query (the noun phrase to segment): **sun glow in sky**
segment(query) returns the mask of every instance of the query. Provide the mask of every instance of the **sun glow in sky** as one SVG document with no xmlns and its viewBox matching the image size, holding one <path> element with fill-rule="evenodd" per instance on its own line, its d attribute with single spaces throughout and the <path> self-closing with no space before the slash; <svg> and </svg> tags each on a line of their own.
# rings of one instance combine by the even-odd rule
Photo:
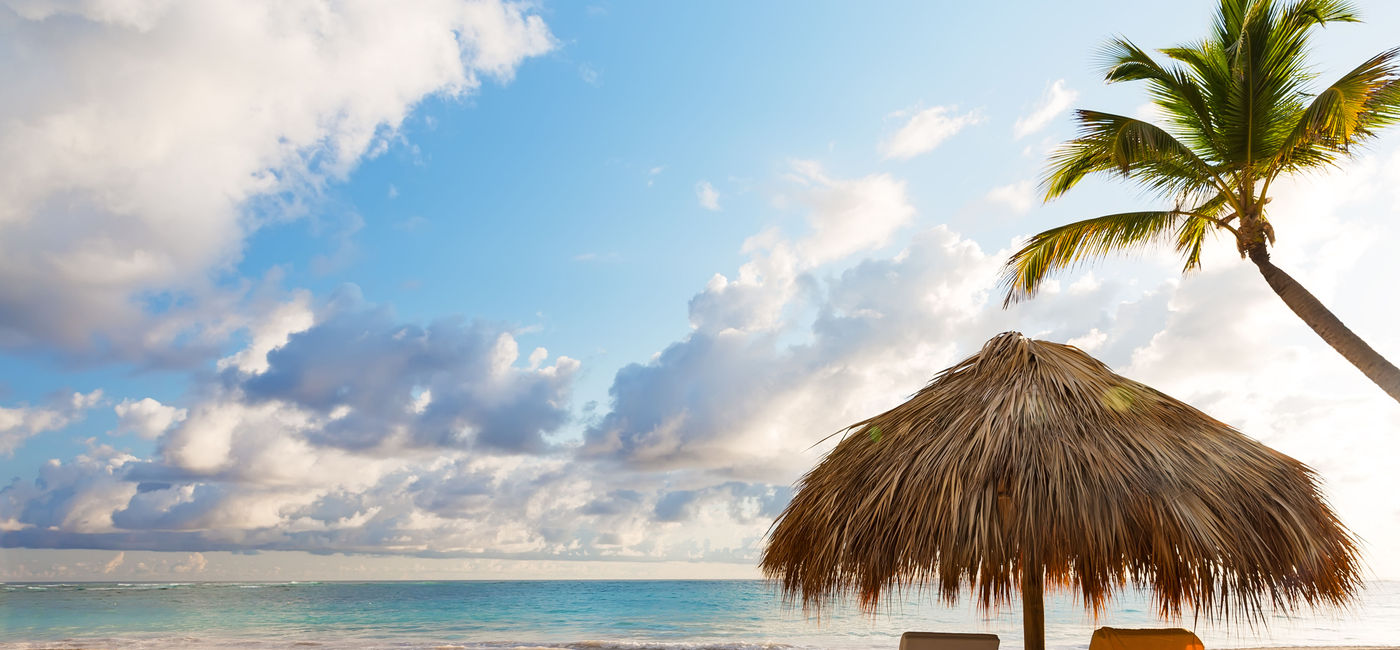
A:
<svg viewBox="0 0 1400 650">
<path fill-rule="evenodd" d="M 352 2 L 332 3 L 0 0 L 0 13 L 0 421 L 0 579 L 278 579 L 752 576 L 764 533 L 832 431 L 897 404 L 942 370 L 1005 329 L 1071 344 L 1313 466 L 1378 576 L 1400 578 L 1399 408 L 1297 320 L 1226 240 L 1215 241 L 1201 272 L 1183 278 L 1169 249 L 1063 274 L 1035 300 L 1001 310 L 998 267 L 1024 236 L 1071 220 L 1157 205 L 1128 186 L 1097 180 L 1046 206 L 1034 187 L 1049 150 L 1072 134 L 1072 107 L 1153 116 L 1142 87 L 1103 84 L 1096 68 L 1099 45 L 1119 33 L 1150 49 L 1197 39 L 1209 29 L 1211 2 L 1125 8 L 1123 2 L 1031 3 L 1005 11 L 934 3 Z M 1392 280 L 1400 274 L 1400 129 L 1333 173 L 1286 182 L 1269 208 L 1279 236 L 1274 258 L 1384 355 L 1400 358 Z M 1400 5 L 1365 2 L 1365 24 L 1332 26 L 1318 34 L 1314 56 L 1323 82 L 1400 41 Z"/>
</svg>

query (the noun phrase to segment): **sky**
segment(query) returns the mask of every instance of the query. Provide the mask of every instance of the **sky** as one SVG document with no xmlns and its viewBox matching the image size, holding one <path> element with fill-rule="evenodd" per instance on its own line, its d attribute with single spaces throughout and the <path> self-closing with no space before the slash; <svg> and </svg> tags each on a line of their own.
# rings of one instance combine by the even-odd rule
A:
<svg viewBox="0 0 1400 650">
<path fill-rule="evenodd" d="M 1201 271 L 1184 277 L 1169 249 L 1109 260 L 1057 276 L 1036 299 L 1003 310 L 997 275 L 1008 254 L 1031 233 L 1098 214 L 1157 207 L 1153 198 L 1113 180 L 1091 181 L 1047 205 L 1035 189 L 1049 151 L 1073 134 L 1071 108 L 1155 116 L 1142 87 L 1102 83 L 1097 52 L 1115 34 L 1158 49 L 1205 36 L 1212 6 L 1201 0 L 1152 9 L 1115 2 L 1027 3 L 1001 12 L 923 2 L 370 2 L 0 0 L 0 364 L 0 580 L 172 580 L 752 577 L 765 533 L 803 473 L 822 459 L 828 434 L 897 404 L 1002 330 L 1071 344 L 1314 467 L 1335 510 L 1361 539 L 1373 577 L 1400 579 L 1399 408 L 1296 319 L 1227 240 L 1214 241 Z M 1382 353 L 1400 359 L 1391 287 L 1400 267 L 1388 244 L 1400 236 L 1400 129 L 1331 172 L 1282 182 L 1269 209 L 1279 237 L 1272 257 Z M 1365 2 L 1366 24 L 1330 27 L 1316 36 L 1315 69 L 1324 81 L 1399 43 L 1400 5 Z"/>
</svg>

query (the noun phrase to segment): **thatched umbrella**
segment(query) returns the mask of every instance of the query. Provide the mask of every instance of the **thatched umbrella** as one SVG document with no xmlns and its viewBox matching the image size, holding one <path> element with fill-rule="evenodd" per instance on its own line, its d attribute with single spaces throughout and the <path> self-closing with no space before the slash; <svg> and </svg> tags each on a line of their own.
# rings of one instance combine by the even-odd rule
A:
<svg viewBox="0 0 1400 650">
<path fill-rule="evenodd" d="M 1355 541 L 1322 498 L 1314 473 L 1305 465 L 1156 390 L 1120 376 L 1077 348 L 1006 333 L 991 339 L 980 352 L 946 370 L 904 404 L 853 426 L 825 460 L 804 477 L 795 496 L 773 527 L 760 566 L 791 597 L 816 608 L 834 598 L 853 594 L 872 613 L 885 589 L 931 588 L 951 604 L 966 585 L 983 609 L 1008 604 L 1018 589 L 1024 602 L 1026 648 L 1044 648 L 1044 588 L 1074 589 L 1089 610 L 1100 613 L 1115 590 L 1131 582 L 1152 592 L 1163 616 L 1180 616 L 1186 607 L 1209 619 L 1263 619 L 1268 607 L 1290 611 L 1300 605 L 1342 607 L 1362 586 Z"/>
</svg>

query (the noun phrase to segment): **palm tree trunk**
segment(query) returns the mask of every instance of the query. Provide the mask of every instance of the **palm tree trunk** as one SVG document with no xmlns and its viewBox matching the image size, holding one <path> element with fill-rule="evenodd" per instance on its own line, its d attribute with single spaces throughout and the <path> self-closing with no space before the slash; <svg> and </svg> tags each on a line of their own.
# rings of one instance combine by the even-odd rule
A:
<svg viewBox="0 0 1400 650">
<path fill-rule="evenodd" d="M 1400 403 L 1400 370 L 1372 348 L 1367 343 L 1348 328 L 1314 296 L 1295 280 L 1271 262 L 1265 245 L 1259 244 L 1249 249 L 1248 254 L 1250 259 L 1259 269 L 1269 286 L 1277 293 L 1287 306 L 1325 341 L 1396 401 Z"/>
</svg>

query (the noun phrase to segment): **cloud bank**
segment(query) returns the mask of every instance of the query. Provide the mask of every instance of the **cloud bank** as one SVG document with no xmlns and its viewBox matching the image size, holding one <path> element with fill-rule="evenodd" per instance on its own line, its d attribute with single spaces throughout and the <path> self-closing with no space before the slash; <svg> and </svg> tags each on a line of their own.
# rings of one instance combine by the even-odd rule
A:
<svg viewBox="0 0 1400 650">
<path fill-rule="evenodd" d="M 885 176 L 836 178 L 814 163 L 797 161 L 787 176 L 786 199 L 804 213 L 806 224 L 790 233 L 768 229 L 744 244 L 749 258 L 733 280 L 719 274 L 689 300 L 691 330 L 650 360 L 627 365 L 614 376 L 607 410 L 578 422 L 568 399 L 580 364 L 541 350 L 522 356 L 512 330 L 479 322 L 404 323 L 349 290 L 311 309 L 310 325 L 278 336 L 282 343 L 226 366 L 182 419 L 153 418 L 157 449 L 148 459 L 96 443 L 86 454 L 43 467 L 35 481 L 16 480 L 0 491 L 0 540 L 7 546 L 181 551 L 292 550 L 477 558 L 753 562 L 769 523 L 791 495 L 791 485 L 832 443 L 821 439 L 852 422 L 895 405 L 987 338 L 1007 329 L 1082 345 L 1124 373 L 1180 396 L 1322 470 L 1340 509 L 1368 540 L 1395 536 L 1395 519 L 1354 516 L 1386 505 L 1375 497 L 1400 488 L 1378 461 L 1394 443 L 1399 412 L 1297 324 L 1252 272 L 1221 248 L 1200 276 L 1178 281 L 1170 254 L 1147 259 L 1142 286 L 1133 274 L 1083 274 L 1050 284 L 1043 297 L 1003 312 L 993 287 L 1005 250 L 991 252 L 945 225 L 918 230 L 895 251 L 883 251 L 915 214 L 901 181 Z M 1279 260 L 1315 246 L 1348 248 L 1353 260 L 1365 260 L 1374 240 L 1342 235 L 1324 225 L 1298 232 L 1301 241 L 1280 248 Z M 168 414 L 167 405 L 125 399 L 126 413 Z M 1299 210 L 1312 211 L 1306 196 L 1334 188 L 1286 188 Z M 852 219 L 870 223 L 877 237 L 846 237 Z M 1352 272 L 1300 262 L 1299 276 Z M 1390 171 L 1374 164 L 1363 184 L 1379 183 Z M 1384 350 L 1400 344 L 1384 333 L 1373 342 Z M 564 433 L 571 424 L 584 429 L 578 441 Z M 1287 372 L 1303 366 L 1316 369 L 1313 377 Z"/>
<path fill-rule="evenodd" d="M 1200 275 L 1178 280 L 1170 252 L 1148 256 L 1135 270 L 1109 274 L 1082 273 L 1049 283 L 1043 296 L 1003 312 L 993 285 L 1007 250 L 990 251 L 943 225 L 898 237 L 915 215 L 901 180 L 881 175 L 841 179 L 814 163 L 797 161 L 786 176 L 786 203 L 802 211 L 806 224 L 789 232 L 767 229 L 744 244 L 749 259 L 732 279 L 718 274 L 689 300 L 691 330 L 649 359 L 617 371 L 606 410 L 578 421 L 568 405 L 579 363 L 541 350 L 522 356 L 511 329 L 478 322 L 405 323 L 348 290 L 311 309 L 310 325 L 277 335 L 281 343 L 225 367 L 183 417 L 158 433 L 155 453 L 147 459 L 102 444 L 0 489 L 0 542 L 7 546 L 187 552 L 285 550 L 536 560 L 754 561 L 768 525 L 791 495 L 791 485 L 833 442 L 825 436 L 900 402 L 935 374 L 1005 329 L 1081 345 L 1123 373 L 1185 399 L 1319 470 L 1343 517 L 1367 540 L 1396 539 L 1400 518 L 1385 496 L 1400 489 L 1399 479 L 1382 465 L 1398 450 L 1400 411 L 1293 318 L 1250 268 L 1218 245 Z M 1277 222 L 1302 224 L 1275 257 L 1339 308 L 1380 350 L 1400 348 L 1383 308 L 1347 299 L 1335 279 L 1355 274 L 1359 265 L 1392 263 L 1374 248 L 1392 231 L 1349 233 L 1331 221 L 1377 198 L 1400 167 L 1394 158 L 1366 163 L 1352 175 L 1281 188 Z M 123 399 L 128 413 L 166 413 L 169 406 Z M 873 237 L 846 237 L 852 219 L 871 224 Z M 1381 575 L 1397 574 L 1393 561 L 1373 553 L 1372 564 Z M 1319 248 L 1337 252 L 1326 260 L 1302 254 Z"/>
</svg>

